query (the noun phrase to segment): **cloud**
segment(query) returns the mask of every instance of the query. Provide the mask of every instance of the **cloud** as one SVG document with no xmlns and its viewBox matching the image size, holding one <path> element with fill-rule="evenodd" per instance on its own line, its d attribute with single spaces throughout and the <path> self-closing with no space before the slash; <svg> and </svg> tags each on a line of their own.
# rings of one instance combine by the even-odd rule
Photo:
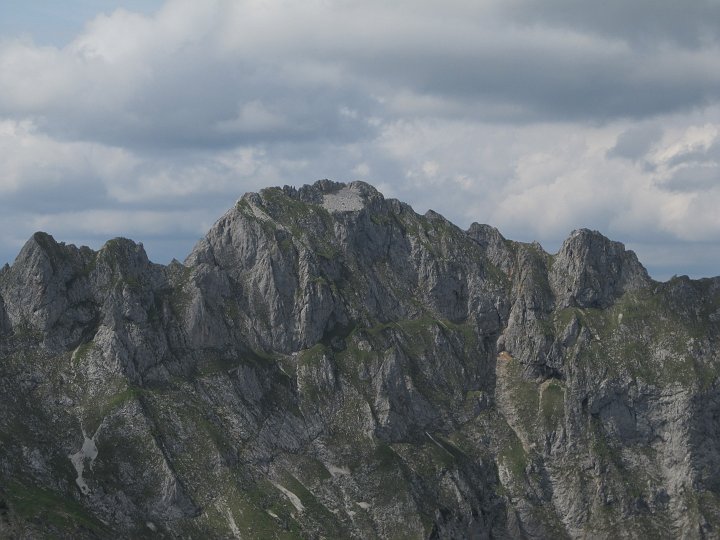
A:
<svg viewBox="0 0 720 540">
<path fill-rule="evenodd" d="M 497 9 L 511 17 L 526 24 L 540 24 L 558 28 L 570 28 L 598 35 L 615 37 L 642 47 L 652 47 L 661 44 L 669 43 L 685 48 L 701 48 L 708 43 L 717 42 L 720 35 L 720 4 L 713 0 L 697 0 L 681 3 L 670 0 L 636 0 L 631 3 L 621 0 L 608 0 L 601 3 L 566 0 L 546 0 L 539 2 L 532 0 L 511 0 L 498 2 Z"/>
<path fill-rule="evenodd" d="M 0 120 L 0 151 L 2 155 L 0 162 L 0 192 L 2 202 L 6 205 L 14 201 L 16 197 L 26 195 L 30 192 L 42 191 L 46 195 L 52 192 L 59 195 L 73 186 L 80 187 L 86 191 L 85 202 L 94 200 L 93 194 L 99 197 L 96 178 L 103 178 L 110 182 L 123 176 L 132 170 L 137 161 L 129 152 L 119 148 L 113 148 L 90 142 L 64 142 L 58 141 L 41 132 L 32 121 Z M 38 203 L 38 200 L 27 200 L 28 204 Z"/>
<path fill-rule="evenodd" d="M 171 0 L 154 17 L 119 10 L 90 21 L 82 34 L 63 48 L 38 47 L 26 42 L 9 42 L 0 47 L 0 112 L 8 116 L 31 115 L 42 119 L 43 129 L 57 137 L 141 148 L 150 146 L 225 147 L 251 142 L 320 137 L 353 141 L 374 134 L 365 117 L 413 112 L 421 115 L 446 114 L 516 122 L 529 120 L 639 118 L 703 105 L 720 97 L 720 56 L 715 40 L 693 50 L 660 41 L 638 49 L 611 33 L 581 33 L 571 17 L 563 25 L 519 24 L 518 8 L 533 13 L 520 2 L 511 10 L 492 5 L 473 9 L 457 1 L 451 6 L 464 15 L 439 18 L 435 2 L 420 2 L 416 5 L 348 2 L 195 2 Z M 345 107 L 366 113 L 353 118 L 339 113 Z M 621 19 L 621 9 L 615 6 L 616 18 Z"/>
<path fill-rule="evenodd" d="M 686 192 L 701 192 L 720 188 L 720 165 L 715 161 L 711 162 L 705 163 L 679 168 L 675 171 L 669 179 L 662 184 L 664 188 L 671 191 Z"/>
<path fill-rule="evenodd" d="M 363 135 L 367 130 L 366 123 L 339 114 L 340 105 L 368 100 L 347 88 L 340 89 L 299 76 L 299 72 L 281 65 L 266 65 L 263 59 L 240 50 L 229 51 L 222 48 L 216 35 L 223 12 L 217 2 L 203 7 L 187 2 L 171 2 L 153 18 L 121 11 L 99 17 L 90 23 L 83 34 L 64 48 L 36 47 L 31 43 L 11 42 L 0 47 L 0 113 L 10 117 L 31 116 L 52 137 L 70 140 L 90 140 L 128 148 L 229 147 L 249 141 L 320 137 L 351 138 Z M 339 104 L 334 110 L 326 107 L 329 102 Z"/>
<path fill-rule="evenodd" d="M 411 1 L 312 0 L 300 3 L 277 0 L 168 0 L 153 15 L 121 9 L 89 19 L 81 32 L 62 45 L 39 45 L 27 36 L 0 40 L 0 206 L 4 214 L 0 258 L 10 259 L 33 228 L 46 228 L 66 240 L 96 244 L 105 236 L 132 235 L 145 242 L 152 257 L 183 257 L 203 230 L 243 193 L 269 185 L 306 183 L 325 177 L 341 180 L 364 179 L 424 211 L 431 207 L 464 226 L 476 220 L 499 226 L 507 236 L 557 246 L 569 230 L 586 225 L 637 245 L 686 242 L 720 247 L 720 225 L 717 221 L 720 107 L 720 6 L 709 0 L 682 4 L 665 0 L 611 1 L 596 5 L 565 0 Z"/>
<path fill-rule="evenodd" d="M 661 127 L 656 124 L 634 126 L 625 131 L 618 136 L 615 146 L 608 151 L 608 157 L 619 157 L 636 161 L 644 157 L 656 142 L 662 138 L 663 132 Z"/>
</svg>

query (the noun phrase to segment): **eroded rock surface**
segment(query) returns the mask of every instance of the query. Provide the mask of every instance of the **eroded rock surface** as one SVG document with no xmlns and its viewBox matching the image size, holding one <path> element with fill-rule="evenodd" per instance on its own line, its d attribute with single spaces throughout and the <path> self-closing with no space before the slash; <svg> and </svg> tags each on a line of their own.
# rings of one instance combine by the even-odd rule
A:
<svg viewBox="0 0 720 540">
<path fill-rule="evenodd" d="M 508 241 L 491 226 L 474 224 L 464 232 L 432 210 L 423 216 L 361 182 L 342 184 L 325 180 L 302 188 L 272 188 L 243 196 L 212 228 L 184 261 L 164 266 L 150 263 L 141 245 L 126 239 L 111 240 L 98 252 L 59 243 L 45 232 L 33 235 L 12 265 L 0 271 L 0 536 L 23 538 L 190 537 L 465 538 L 712 538 L 720 529 L 720 385 L 720 279 L 653 281 L 631 251 L 593 231 L 574 231 L 555 256 L 538 245 Z"/>
</svg>

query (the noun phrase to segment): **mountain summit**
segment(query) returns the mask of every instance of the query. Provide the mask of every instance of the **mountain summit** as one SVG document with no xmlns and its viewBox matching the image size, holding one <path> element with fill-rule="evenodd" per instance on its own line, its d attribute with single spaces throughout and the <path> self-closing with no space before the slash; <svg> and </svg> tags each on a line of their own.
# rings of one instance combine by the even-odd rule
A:
<svg viewBox="0 0 720 540">
<path fill-rule="evenodd" d="M 720 532 L 720 279 L 653 281 L 632 252 L 592 230 L 575 230 L 554 256 L 537 245 L 508 241 L 495 228 L 474 223 L 466 232 L 433 211 L 422 215 L 362 182 L 345 184 L 322 180 L 310 186 L 271 188 L 245 195 L 216 223 L 185 260 L 165 266 L 150 262 L 141 244 L 118 237 L 97 250 L 59 243 L 46 233 L 36 233 L 0 275 L 0 536 L 18 538 L 188 537 L 193 538 L 584 538 L 589 537 L 706 538 Z"/>
</svg>

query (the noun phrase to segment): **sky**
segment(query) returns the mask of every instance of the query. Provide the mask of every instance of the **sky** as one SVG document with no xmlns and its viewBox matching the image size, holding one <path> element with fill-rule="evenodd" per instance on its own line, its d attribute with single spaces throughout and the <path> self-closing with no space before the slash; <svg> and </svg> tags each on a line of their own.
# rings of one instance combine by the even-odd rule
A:
<svg viewBox="0 0 720 540">
<path fill-rule="evenodd" d="M 108 239 L 122 235 L 143 243 L 151 259 L 161 263 L 184 258 L 210 227 L 243 193 L 275 185 L 302 185 L 320 179 L 369 181 L 387 196 L 409 202 L 420 214 L 432 208 L 465 229 L 474 221 L 495 225 L 507 239 L 538 242 L 553 253 L 574 228 L 593 228 L 635 250 L 653 277 L 662 281 L 676 274 L 703 277 L 720 275 L 720 0 L 585 0 L 304 0 L 115 0 L 4 0 L 0 5 L 0 264 L 11 262 L 34 230 L 48 231 L 59 241 L 98 248 Z"/>
</svg>

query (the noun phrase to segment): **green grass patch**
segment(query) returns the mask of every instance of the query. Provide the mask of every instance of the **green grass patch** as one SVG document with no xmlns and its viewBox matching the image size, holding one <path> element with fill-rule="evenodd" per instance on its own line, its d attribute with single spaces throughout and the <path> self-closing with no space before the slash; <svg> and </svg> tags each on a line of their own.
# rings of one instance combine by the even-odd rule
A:
<svg viewBox="0 0 720 540">
<path fill-rule="evenodd" d="M 507 376 L 505 383 L 510 397 L 510 402 L 518 415 L 523 429 L 527 433 L 533 433 L 536 428 L 540 400 L 539 387 L 537 383 L 525 379 L 522 374 L 522 365 L 517 359 L 513 358 L 510 360 L 498 360 L 507 363 L 505 367 Z"/>
<path fill-rule="evenodd" d="M 540 411 L 543 419 L 546 426 L 550 427 L 555 426 L 564 418 L 564 400 L 565 396 L 563 387 L 556 381 L 551 381 L 542 391 L 540 398 Z"/>
<path fill-rule="evenodd" d="M 500 449 L 498 457 L 501 462 L 510 472 L 515 480 L 523 479 L 529 460 L 528 456 L 519 438 L 513 434 Z"/>
<path fill-rule="evenodd" d="M 86 509 L 67 495 L 61 494 L 35 485 L 14 480 L 4 488 L 10 508 L 23 520 L 46 523 L 64 533 L 75 530 L 82 529 L 88 530 L 102 537 L 108 537 L 111 533 L 110 529 L 97 519 Z"/>
</svg>

